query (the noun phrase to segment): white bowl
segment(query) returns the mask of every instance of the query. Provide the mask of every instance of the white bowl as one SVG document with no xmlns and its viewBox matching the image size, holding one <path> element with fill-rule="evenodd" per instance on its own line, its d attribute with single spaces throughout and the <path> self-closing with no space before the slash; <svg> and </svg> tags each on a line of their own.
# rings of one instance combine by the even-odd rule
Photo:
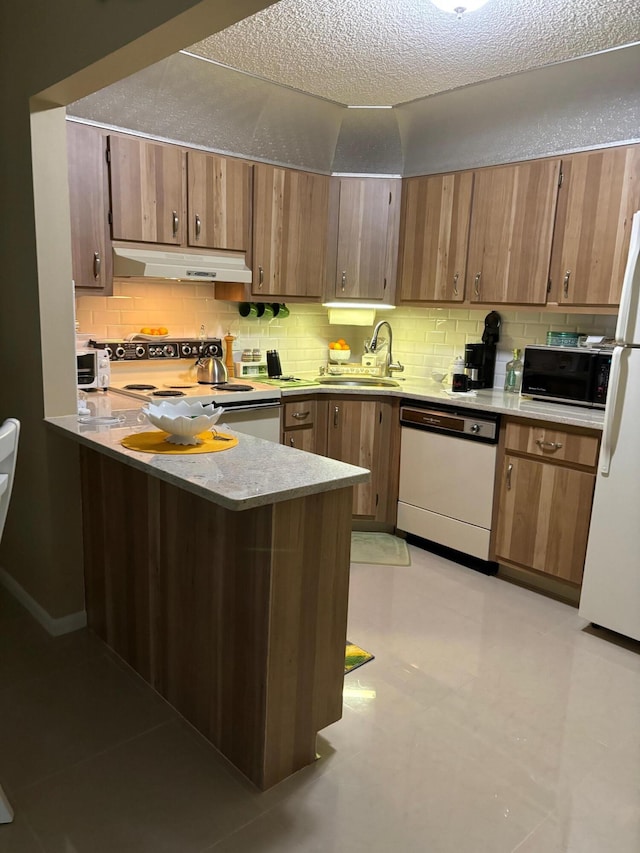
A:
<svg viewBox="0 0 640 853">
<path fill-rule="evenodd" d="M 332 362 L 348 362 L 351 356 L 351 349 L 345 350 L 346 349 L 339 350 L 329 349 L 329 360 Z"/>
<path fill-rule="evenodd" d="M 199 433 L 209 430 L 218 420 L 225 410 L 212 404 L 203 404 L 199 401 L 181 401 L 175 403 L 166 401 L 156 404 L 150 404 L 142 410 L 151 424 L 168 433 L 167 442 L 180 445 L 197 445 L 203 442 L 197 438 Z"/>
<path fill-rule="evenodd" d="M 443 382 L 447 375 L 447 370 L 443 369 L 434 368 L 431 372 L 432 379 L 437 382 Z"/>
</svg>

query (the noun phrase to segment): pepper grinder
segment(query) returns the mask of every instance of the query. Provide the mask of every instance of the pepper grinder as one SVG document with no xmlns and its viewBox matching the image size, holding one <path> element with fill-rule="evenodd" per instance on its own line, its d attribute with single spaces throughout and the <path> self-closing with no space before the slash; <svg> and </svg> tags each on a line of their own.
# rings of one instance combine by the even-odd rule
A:
<svg viewBox="0 0 640 853">
<path fill-rule="evenodd" d="M 225 358 L 225 365 L 227 369 L 227 373 L 229 378 L 235 377 L 235 368 L 234 364 L 232 343 L 236 338 L 228 331 L 224 339 L 226 347 Z"/>
</svg>

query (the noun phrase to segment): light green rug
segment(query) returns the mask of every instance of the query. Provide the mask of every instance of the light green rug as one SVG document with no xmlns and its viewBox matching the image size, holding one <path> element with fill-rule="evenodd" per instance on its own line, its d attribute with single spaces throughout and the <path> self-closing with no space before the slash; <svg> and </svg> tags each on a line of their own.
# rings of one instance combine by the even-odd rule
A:
<svg viewBox="0 0 640 853">
<path fill-rule="evenodd" d="M 405 540 L 387 533 L 365 532 L 356 531 L 351 533 L 351 563 L 357 563 L 378 564 L 408 566 L 412 563 Z"/>
</svg>

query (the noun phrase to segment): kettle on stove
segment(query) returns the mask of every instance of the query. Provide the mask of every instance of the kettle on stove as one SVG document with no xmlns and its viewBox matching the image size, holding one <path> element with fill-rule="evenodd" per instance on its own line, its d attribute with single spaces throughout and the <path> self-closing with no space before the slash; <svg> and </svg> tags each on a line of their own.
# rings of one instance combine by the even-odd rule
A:
<svg viewBox="0 0 640 853">
<path fill-rule="evenodd" d="M 226 383 L 228 380 L 228 374 L 227 369 L 222 359 L 216 356 L 201 354 L 198 358 L 195 364 L 197 372 L 197 382 L 200 384 L 209 384 L 213 385 Z"/>
</svg>

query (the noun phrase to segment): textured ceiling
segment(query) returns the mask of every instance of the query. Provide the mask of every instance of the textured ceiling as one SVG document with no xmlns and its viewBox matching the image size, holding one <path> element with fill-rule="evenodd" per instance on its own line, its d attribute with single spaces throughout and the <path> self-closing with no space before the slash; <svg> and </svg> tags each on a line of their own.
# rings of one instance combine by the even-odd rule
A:
<svg viewBox="0 0 640 853">
<path fill-rule="evenodd" d="M 287 86 L 343 104 L 352 105 L 395 105 L 441 92 L 640 41 L 639 0 L 489 0 L 484 8 L 458 18 L 437 8 L 428 0 L 281 0 L 261 12 L 187 49 L 192 53 Z"/>
</svg>

